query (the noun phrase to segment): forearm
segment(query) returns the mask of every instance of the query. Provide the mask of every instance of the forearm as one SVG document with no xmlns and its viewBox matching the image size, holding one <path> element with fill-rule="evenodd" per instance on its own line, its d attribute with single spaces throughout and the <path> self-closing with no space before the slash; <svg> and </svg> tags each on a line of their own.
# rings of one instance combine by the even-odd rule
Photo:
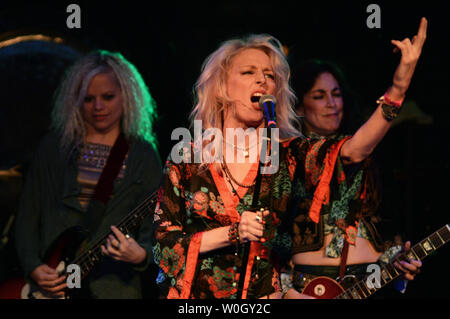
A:
<svg viewBox="0 0 450 319">
<path fill-rule="evenodd" d="M 387 121 L 383 116 L 381 106 L 378 106 L 375 111 L 367 121 L 365 124 L 360 127 L 353 137 L 346 141 L 341 148 L 340 154 L 345 164 L 358 163 L 367 158 L 372 152 L 385 135 L 391 126 L 391 122 Z"/>
<path fill-rule="evenodd" d="M 221 227 L 211 230 L 207 231 L 203 233 L 200 248 L 200 253 L 205 253 L 217 249 L 225 247 L 230 245 L 228 237 L 228 233 L 230 229 L 230 226 L 224 226 L 226 227 Z"/>
<path fill-rule="evenodd" d="M 341 156 L 345 164 L 358 163 L 367 158 L 386 134 L 393 122 L 386 120 L 383 114 L 381 105 L 378 106 L 375 111 L 367 121 L 365 124 L 360 127 L 353 137 L 344 143 L 341 149 Z M 386 96 L 389 100 L 398 102 L 404 99 L 406 88 L 394 85 L 386 92 Z"/>
<path fill-rule="evenodd" d="M 407 38 L 402 41 L 394 40 L 391 41 L 402 54 L 400 62 L 394 74 L 392 87 L 388 91 L 386 96 L 389 100 L 398 102 L 402 101 L 410 84 L 426 38 L 427 20 L 422 17 L 418 33 L 411 40 Z M 344 163 L 348 164 L 361 161 L 368 157 L 379 142 L 385 135 L 391 124 L 390 122 L 384 119 L 380 105 L 367 122 L 358 130 L 352 138 L 345 142 L 341 149 L 341 156 L 343 157 Z"/>
</svg>

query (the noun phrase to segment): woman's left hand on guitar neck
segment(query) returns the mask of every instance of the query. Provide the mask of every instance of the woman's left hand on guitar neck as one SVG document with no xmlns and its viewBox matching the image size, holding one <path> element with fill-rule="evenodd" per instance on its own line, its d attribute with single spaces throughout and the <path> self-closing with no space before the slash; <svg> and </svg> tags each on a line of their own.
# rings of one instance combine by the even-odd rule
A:
<svg viewBox="0 0 450 319">
<path fill-rule="evenodd" d="M 410 260 L 409 262 L 403 261 L 399 262 L 395 262 L 393 263 L 395 267 L 403 272 L 403 278 L 407 280 L 414 280 L 415 276 L 420 273 L 420 267 L 422 266 L 422 262 L 418 260 Z M 405 244 L 401 253 L 404 253 L 409 251 L 411 247 L 411 244 L 408 240 Z"/>
<path fill-rule="evenodd" d="M 103 254 L 112 258 L 119 261 L 127 262 L 133 264 L 140 264 L 147 258 L 147 254 L 146 250 L 139 245 L 132 237 L 124 235 L 117 227 L 111 225 L 111 229 L 115 235 L 111 234 L 107 239 L 107 244 L 101 246 L 102 252 Z"/>
</svg>

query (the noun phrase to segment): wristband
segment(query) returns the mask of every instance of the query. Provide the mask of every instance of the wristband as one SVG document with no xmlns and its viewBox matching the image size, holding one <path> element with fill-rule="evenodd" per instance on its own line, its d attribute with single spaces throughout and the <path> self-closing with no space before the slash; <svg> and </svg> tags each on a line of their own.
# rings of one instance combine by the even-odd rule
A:
<svg viewBox="0 0 450 319">
<path fill-rule="evenodd" d="M 391 100 L 388 96 L 388 91 L 386 91 L 382 98 L 383 98 L 386 103 L 393 106 L 398 107 L 398 108 L 401 107 L 404 100 L 404 98 L 403 98 L 399 101 L 395 101 Z"/>
<path fill-rule="evenodd" d="M 386 94 L 385 94 L 377 100 L 377 104 L 381 105 L 382 109 L 382 114 L 385 119 L 390 122 L 391 121 L 396 118 L 399 114 L 401 109 L 401 103 L 403 100 L 403 98 L 401 102 L 393 102 L 400 106 L 393 105 L 391 100 L 386 100 Z"/>
</svg>

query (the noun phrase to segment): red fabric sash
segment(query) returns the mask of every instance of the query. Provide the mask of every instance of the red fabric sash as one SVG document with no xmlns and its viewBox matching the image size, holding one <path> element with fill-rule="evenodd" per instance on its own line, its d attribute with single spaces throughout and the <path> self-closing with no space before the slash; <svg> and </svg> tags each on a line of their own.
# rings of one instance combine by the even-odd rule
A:
<svg viewBox="0 0 450 319">
<path fill-rule="evenodd" d="M 327 204 L 329 200 L 329 196 L 330 190 L 329 186 L 333 173 L 336 161 L 343 143 L 348 140 L 350 136 L 344 138 L 337 143 L 332 145 L 324 160 L 325 166 L 318 185 L 315 191 L 312 203 L 309 212 L 309 216 L 312 221 L 319 224 L 320 211 L 321 211 L 322 204 Z"/>
</svg>

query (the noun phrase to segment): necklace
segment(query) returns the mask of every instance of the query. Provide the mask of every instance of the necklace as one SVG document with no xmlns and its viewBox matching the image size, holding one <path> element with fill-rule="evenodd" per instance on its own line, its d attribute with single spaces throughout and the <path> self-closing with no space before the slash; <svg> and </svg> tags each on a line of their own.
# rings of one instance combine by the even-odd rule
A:
<svg viewBox="0 0 450 319">
<path fill-rule="evenodd" d="M 233 193 L 237 194 L 237 193 L 232 183 L 230 182 L 232 181 L 237 185 L 241 187 L 248 188 L 252 187 L 255 183 L 255 181 L 253 181 L 253 183 L 249 185 L 239 183 L 232 175 L 228 167 L 225 162 L 224 160 L 222 163 L 222 168 L 225 173 L 226 178 L 232 187 L 233 189 Z"/>
<path fill-rule="evenodd" d="M 242 152 L 243 152 L 244 157 L 249 157 L 249 150 L 256 146 L 257 144 L 257 142 L 250 146 L 246 148 L 244 148 L 234 144 L 235 143 L 230 143 L 226 140 L 225 139 L 225 143 Z"/>
</svg>

